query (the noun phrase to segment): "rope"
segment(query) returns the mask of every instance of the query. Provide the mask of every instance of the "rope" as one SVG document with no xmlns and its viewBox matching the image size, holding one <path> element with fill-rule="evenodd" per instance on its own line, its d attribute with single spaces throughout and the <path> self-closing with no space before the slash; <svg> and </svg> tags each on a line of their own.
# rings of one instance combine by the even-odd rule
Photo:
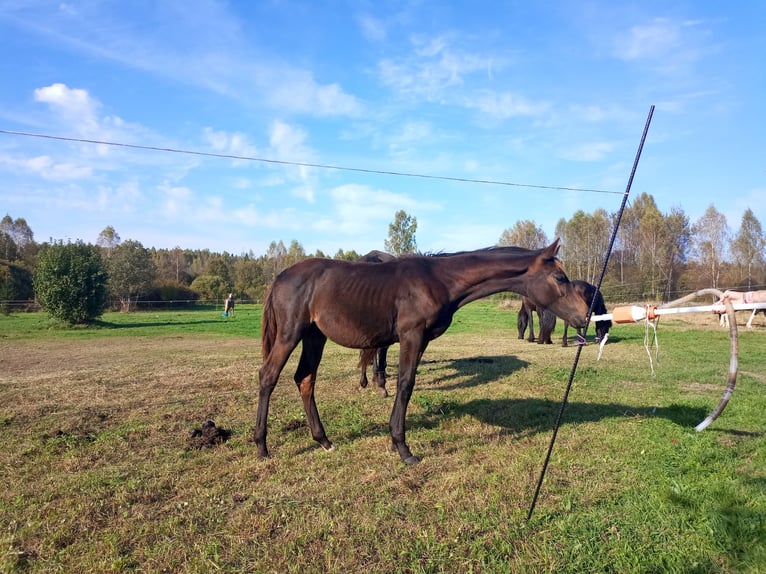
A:
<svg viewBox="0 0 766 574">
<path fill-rule="evenodd" d="M 654 105 L 651 105 L 626 188 L 613 230 L 608 248 L 596 287 L 600 290 L 620 224 L 627 202 L 635 174 L 654 111 Z M 558 415 L 556 419 L 548 449 L 529 510 L 527 516 L 527 522 L 531 518 L 539 495 L 555 442 L 573 382 L 583 345 L 578 345 L 575 357 Z M 595 296 L 591 302 L 583 333 L 586 334 L 594 309 L 596 298 Z"/>
</svg>

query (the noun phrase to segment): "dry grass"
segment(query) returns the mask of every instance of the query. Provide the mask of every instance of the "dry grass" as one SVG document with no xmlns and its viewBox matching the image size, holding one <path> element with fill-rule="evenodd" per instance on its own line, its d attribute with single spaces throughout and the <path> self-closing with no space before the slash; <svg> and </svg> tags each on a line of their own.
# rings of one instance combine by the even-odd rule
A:
<svg viewBox="0 0 766 574">
<path fill-rule="evenodd" d="M 2 341 L 0 360 L 0 427 L 3 431 L 0 512 L 3 571 L 334 572 L 754 571 L 766 564 L 765 545 L 752 542 L 764 533 L 764 475 L 763 378 L 744 374 L 731 405 L 711 432 L 695 434 L 692 429 L 719 399 L 726 365 L 725 334 L 685 319 L 668 321 L 660 335 L 663 366 L 652 379 L 639 327 L 616 329 L 600 363 L 593 344 L 583 350 L 569 406 L 533 522 L 526 524 L 525 517 L 576 349 L 519 342 L 512 324 L 443 336 L 430 345 L 422 362 L 408 417 L 408 442 L 423 463 L 406 468 L 390 450 L 387 423 L 392 399 L 381 399 L 373 389 L 358 390 L 357 352 L 328 344 L 320 372 L 316 401 L 335 451 L 326 454 L 311 441 L 291 374 L 294 356 L 274 394 L 269 422 L 271 459 L 258 462 L 250 436 L 254 422 L 259 354 L 257 339 L 186 335 L 94 338 L 86 341 L 51 338 Z M 695 365 L 677 366 L 678 356 L 694 351 L 694 333 L 725 344 L 710 372 Z M 225 444 L 198 451 L 189 440 L 189 431 L 209 419 L 234 433 Z M 764 359 L 753 359 L 753 349 L 766 350 L 763 333 L 744 334 L 743 372 L 764 373 Z M 394 346 L 388 373 L 395 372 L 397 359 Z"/>
</svg>

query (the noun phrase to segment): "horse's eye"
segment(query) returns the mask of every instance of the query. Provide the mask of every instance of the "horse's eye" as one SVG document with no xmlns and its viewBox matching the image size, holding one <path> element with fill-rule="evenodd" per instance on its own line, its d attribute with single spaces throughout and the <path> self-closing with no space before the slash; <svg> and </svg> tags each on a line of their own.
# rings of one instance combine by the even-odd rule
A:
<svg viewBox="0 0 766 574">
<path fill-rule="evenodd" d="M 559 274 L 554 278 L 560 283 L 564 284 L 569 283 L 569 281 L 568 277 L 564 274 Z"/>
</svg>

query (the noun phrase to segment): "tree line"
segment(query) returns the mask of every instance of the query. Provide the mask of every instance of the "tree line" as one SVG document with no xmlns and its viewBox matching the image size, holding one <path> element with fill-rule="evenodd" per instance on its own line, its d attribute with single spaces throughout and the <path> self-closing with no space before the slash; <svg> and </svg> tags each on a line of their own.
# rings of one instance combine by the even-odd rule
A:
<svg viewBox="0 0 766 574">
<path fill-rule="evenodd" d="M 91 321 L 109 307 L 130 311 L 138 306 L 161 305 L 191 305 L 201 301 L 221 301 L 231 292 L 240 300 L 260 302 L 271 282 L 283 269 L 309 256 L 353 260 L 363 256 L 352 249 L 331 255 L 318 251 L 309 255 L 298 241 L 273 240 L 264 254 L 257 255 L 252 252 L 238 254 L 185 249 L 179 246 L 169 249 L 146 248 L 136 239 L 123 240 L 112 226 L 105 227 L 94 243 L 54 241 L 38 244 L 25 219 L 6 215 L 0 223 L 0 310 L 6 312 L 39 304 L 56 317 L 74 323 Z M 692 223 L 680 207 L 662 214 L 651 195 L 643 193 L 622 214 L 601 289 L 607 301 L 668 301 L 688 292 L 708 287 L 752 290 L 766 286 L 764 251 L 766 243 L 761 225 L 750 209 L 746 209 L 736 233 L 731 231 L 725 216 L 711 204 L 700 219 Z M 559 219 L 554 236 L 561 238 L 562 248 L 559 254 L 570 277 L 596 283 L 600 277 L 618 215 L 598 208 L 591 213 L 579 210 L 569 219 Z M 416 252 L 417 219 L 402 210 L 396 212 L 384 245 L 386 251 L 397 256 Z M 535 222 L 521 219 L 502 232 L 497 244 L 539 248 L 551 241 Z"/>
</svg>

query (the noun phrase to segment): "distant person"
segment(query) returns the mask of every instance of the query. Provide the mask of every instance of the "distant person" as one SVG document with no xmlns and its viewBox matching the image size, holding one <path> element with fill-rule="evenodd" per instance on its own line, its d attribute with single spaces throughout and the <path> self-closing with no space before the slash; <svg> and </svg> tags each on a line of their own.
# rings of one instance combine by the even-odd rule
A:
<svg viewBox="0 0 766 574">
<path fill-rule="evenodd" d="M 233 295 L 231 292 L 225 300 L 225 305 L 224 314 L 227 316 L 233 316 L 234 308 L 234 300 Z"/>
</svg>

